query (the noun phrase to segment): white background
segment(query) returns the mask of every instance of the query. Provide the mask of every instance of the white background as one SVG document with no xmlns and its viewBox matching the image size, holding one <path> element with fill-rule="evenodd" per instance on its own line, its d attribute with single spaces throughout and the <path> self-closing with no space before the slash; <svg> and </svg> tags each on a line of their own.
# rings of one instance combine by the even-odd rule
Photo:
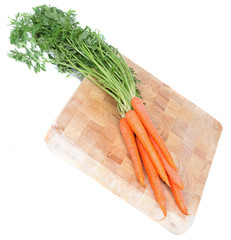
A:
<svg viewBox="0 0 231 240">
<path fill-rule="evenodd" d="M 32 7 L 45 3 L 44 1 L 4 1 L 0 9 L 1 46 L 0 51 L 1 70 L 0 85 L 0 191 L 0 239 L 5 240 L 24 239 L 22 240 L 81 239 L 193 239 L 218 237 L 227 240 L 230 236 L 230 172 L 231 162 L 230 149 L 231 119 L 230 115 L 231 91 L 230 83 L 231 77 L 231 2 L 222 0 L 212 1 L 163 0 L 159 1 L 101 1 L 47 1 L 47 3 L 66 10 L 71 8 L 77 10 L 79 23 L 99 29 L 105 35 L 108 42 L 117 47 L 124 54 L 210 114 L 223 124 L 223 131 L 204 191 L 194 224 L 185 234 L 178 236 L 172 234 L 144 215 L 57 156 L 46 147 L 44 139 L 50 126 L 79 84 L 79 80 L 75 78 L 66 78 L 51 67 L 48 71 L 36 75 L 24 65 L 8 58 L 5 53 L 10 49 L 9 36 L 8 16 L 12 17 L 18 12 L 31 11 Z"/>
</svg>

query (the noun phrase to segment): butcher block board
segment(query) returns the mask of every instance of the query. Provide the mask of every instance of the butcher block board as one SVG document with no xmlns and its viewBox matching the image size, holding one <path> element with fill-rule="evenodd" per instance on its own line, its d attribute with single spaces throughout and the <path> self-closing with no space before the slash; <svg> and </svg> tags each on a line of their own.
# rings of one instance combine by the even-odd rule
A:
<svg viewBox="0 0 231 240">
<path fill-rule="evenodd" d="M 146 186 L 141 186 L 137 179 L 132 162 L 119 130 L 119 121 L 120 117 L 113 99 L 92 83 L 88 79 L 84 79 L 69 101 L 65 106 L 49 130 L 45 140 L 48 147 L 72 164 L 77 168 L 91 177 L 115 194 L 145 214 L 153 220 L 157 220 L 162 218 L 162 213 L 156 201 L 146 175 L 145 180 Z M 185 185 L 183 193 L 190 215 L 186 216 L 181 213 L 176 204 L 169 188 L 163 183 L 164 192 L 166 199 L 168 214 L 166 218 L 157 222 L 170 231 L 176 234 L 180 234 L 186 231 L 191 225 L 194 220 L 215 152 L 222 129 L 221 125 L 218 121 L 194 104 L 127 58 L 126 60 L 129 66 L 134 68 L 137 74 L 137 78 L 143 82 L 139 86 L 147 109 L 156 127 L 166 144 L 179 170 L 180 175 Z"/>
</svg>

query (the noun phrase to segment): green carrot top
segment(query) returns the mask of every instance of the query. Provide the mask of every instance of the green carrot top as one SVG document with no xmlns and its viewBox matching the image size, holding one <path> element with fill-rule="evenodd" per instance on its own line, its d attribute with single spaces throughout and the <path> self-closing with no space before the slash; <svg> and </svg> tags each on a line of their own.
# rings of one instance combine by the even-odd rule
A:
<svg viewBox="0 0 231 240">
<path fill-rule="evenodd" d="M 120 52 L 114 47 L 106 43 L 103 35 L 97 31 L 93 31 L 87 26 L 83 29 L 76 20 L 76 12 L 72 10 L 65 12 L 54 7 L 44 5 L 33 8 L 33 13 L 18 13 L 14 19 L 10 19 L 12 28 L 10 36 L 10 43 L 17 47 L 9 52 L 8 56 L 18 61 L 25 62 L 30 69 L 33 68 L 36 73 L 46 69 L 45 66 L 47 62 L 56 65 L 59 72 L 65 73 L 79 77 L 86 77 L 114 98 L 121 116 L 124 116 L 126 112 L 132 108 L 131 103 L 131 99 L 136 96 L 141 97 L 139 91 L 135 84 L 139 82 L 133 69 L 128 66 Z"/>
</svg>

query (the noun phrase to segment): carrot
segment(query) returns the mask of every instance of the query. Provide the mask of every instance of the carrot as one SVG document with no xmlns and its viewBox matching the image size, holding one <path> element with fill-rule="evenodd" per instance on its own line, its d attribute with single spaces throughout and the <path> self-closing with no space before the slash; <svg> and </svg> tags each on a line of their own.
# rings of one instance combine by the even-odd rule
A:
<svg viewBox="0 0 231 240">
<path fill-rule="evenodd" d="M 159 148 L 157 144 L 151 136 L 149 133 L 149 137 L 159 157 L 162 163 L 169 178 L 171 178 L 174 183 L 175 184 L 183 190 L 184 189 L 184 185 L 183 182 L 180 177 L 177 171 L 168 163 L 163 154 Z"/>
<path fill-rule="evenodd" d="M 130 110 L 126 112 L 125 117 L 127 121 L 131 128 L 138 138 L 144 147 L 146 151 L 153 163 L 159 175 L 165 183 L 169 186 L 170 186 L 167 175 L 163 166 L 151 142 L 145 129 L 138 116 L 134 110 Z"/>
<path fill-rule="evenodd" d="M 138 138 L 136 136 L 136 140 L 139 152 L 141 156 L 142 161 L 148 177 L 152 188 L 155 195 L 157 201 L 165 217 L 166 216 L 167 216 L 166 204 L 164 195 L 160 180 L 157 172 L 154 165 L 153 164 L 145 150 Z"/>
<path fill-rule="evenodd" d="M 160 149 L 164 155 L 166 159 L 173 168 L 177 170 L 177 169 L 176 165 L 175 165 L 170 153 L 167 148 L 163 140 L 156 129 L 145 107 L 141 99 L 137 97 L 133 97 L 135 98 L 132 98 L 131 103 L 134 110 L 135 110 L 144 126 L 156 142 Z"/>
<path fill-rule="evenodd" d="M 176 202 L 179 208 L 185 215 L 189 215 L 185 202 L 182 191 L 172 180 L 170 177 L 169 179 L 171 186 L 171 190 L 175 199 Z"/>
<path fill-rule="evenodd" d="M 121 118 L 120 121 L 120 127 L 121 133 L 126 144 L 128 150 L 133 161 L 135 169 L 138 179 L 143 186 L 144 184 L 144 177 L 143 173 L 142 164 L 138 150 L 136 143 L 134 134 L 132 130 L 128 124 L 125 118 Z"/>
</svg>

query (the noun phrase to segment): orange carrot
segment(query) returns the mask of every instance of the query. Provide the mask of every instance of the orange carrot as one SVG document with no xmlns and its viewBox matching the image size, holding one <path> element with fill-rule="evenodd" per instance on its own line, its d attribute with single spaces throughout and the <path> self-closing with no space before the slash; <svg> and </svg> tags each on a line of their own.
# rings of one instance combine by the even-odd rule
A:
<svg viewBox="0 0 231 240">
<path fill-rule="evenodd" d="M 155 195 L 157 201 L 165 217 L 166 215 L 167 217 L 167 213 L 165 200 L 163 191 L 159 177 L 154 165 L 153 164 L 145 150 L 138 138 L 136 136 L 136 140 L 139 152 L 141 156 L 142 161 L 148 177 L 152 188 Z"/>
<path fill-rule="evenodd" d="M 128 124 L 125 118 L 121 118 L 120 121 L 120 129 L 124 140 L 126 144 L 128 150 L 133 161 L 135 169 L 138 179 L 143 186 L 144 184 L 144 177 L 143 173 L 142 164 L 138 150 L 136 143 L 134 134 L 132 130 Z"/>
<path fill-rule="evenodd" d="M 134 110 L 135 110 L 144 126 L 156 142 L 160 149 L 164 155 L 166 159 L 173 168 L 177 170 L 177 168 L 175 165 L 170 153 L 167 148 L 163 140 L 156 129 L 145 107 L 141 99 L 137 97 L 134 97 L 131 101 L 132 106 Z"/>
<path fill-rule="evenodd" d="M 125 117 L 127 121 L 131 128 L 138 138 L 142 144 L 153 163 L 159 175 L 165 183 L 169 186 L 170 186 L 167 175 L 163 166 L 151 142 L 145 129 L 138 116 L 134 110 L 129 110 L 125 115 Z"/>
<path fill-rule="evenodd" d="M 162 163 L 169 178 L 171 178 L 174 183 L 175 184 L 183 190 L 184 189 L 184 185 L 183 182 L 180 177 L 177 171 L 168 163 L 163 154 L 159 148 L 157 144 L 151 136 L 149 133 L 149 137 L 159 157 Z"/>
<path fill-rule="evenodd" d="M 182 191 L 172 180 L 170 177 L 169 179 L 171 186 L 171 190 L 175 199 L 176 202 L 179 208 L 185 215 L 189 215 L 184 199 Z"/>
</svg>

